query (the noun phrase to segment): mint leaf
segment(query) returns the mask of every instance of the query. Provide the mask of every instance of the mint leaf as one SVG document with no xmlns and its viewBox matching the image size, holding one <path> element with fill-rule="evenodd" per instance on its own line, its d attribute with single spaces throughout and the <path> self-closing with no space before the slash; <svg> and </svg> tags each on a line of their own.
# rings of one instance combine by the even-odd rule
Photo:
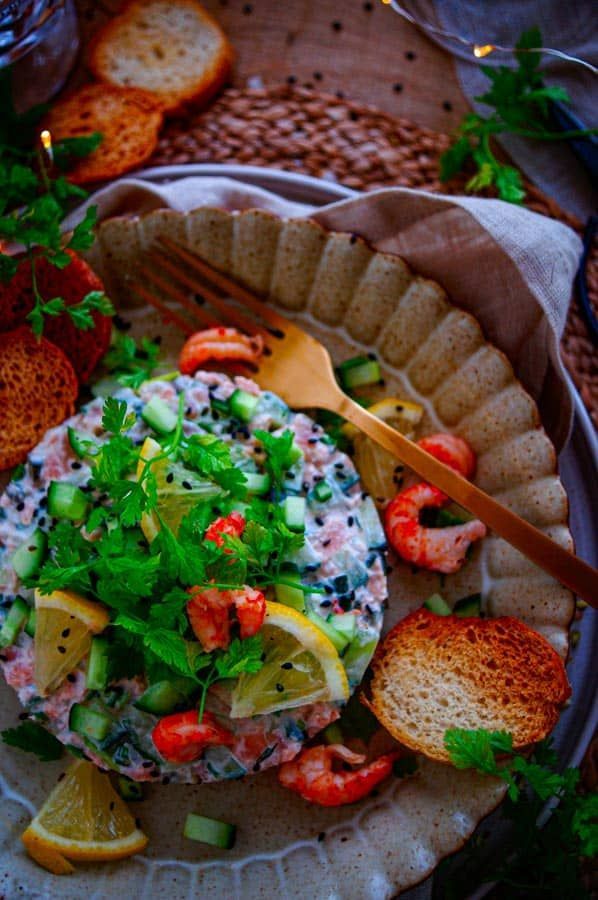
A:
<svg viewBox="0 0 598 900">
<path fill-rule="evenodd" d="M 39 724 L 31 721 L 27 721 L 14 728 L 8 729 L 1 732 L 2 738 L 5 744 L 37 755 L 42 762 L 56 760 L 62 757 L 64 750 L 63 745 L 49 732 Z"/>
</svg>

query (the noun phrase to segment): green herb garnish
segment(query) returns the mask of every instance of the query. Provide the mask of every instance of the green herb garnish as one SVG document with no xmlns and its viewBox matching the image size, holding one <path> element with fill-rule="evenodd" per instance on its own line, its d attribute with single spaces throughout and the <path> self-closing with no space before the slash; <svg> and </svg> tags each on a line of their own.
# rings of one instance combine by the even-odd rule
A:
<svg viewBox="0 0 598 900">
<path fill-rule="evenodd" d="M 495 110 L 486 116 L 476 113 L 467 113 L 458 129 L 456 142 L 440 157 L 440 178 L 445 182 L 473 162 L 477 170 L 466 184 L 466 190 L 475 192 L 491 186 L 495 187 L 500 198 L 508 202 L 521 203 L 526 195 L 521 174 L 514 166 L 500 162 L 493 153 L 490 142 L 494 135 L 508 133 L 543 141 L 568 140 L 598 133 L 597 128 L 563 132 L 553 131 L 550 119 L 550 101 L 569 103 L 570 99 L 564 87 L 544 85 L 539 68 L 542 53 L 515 53 L 518 64 L 518 68 L 481 66 L 481 70 L 491 82 L 489 90 L 474 99 Z M 523 33 L 516 46 L 522 50 L 542 46 L 541 32 L 537 27 Z"/>
<path fill-rule="evenodd" d="M 38 723 L 30 721 L 25 721 L 15 728 L 7 729 L 1 732 L 2 738 L 5 744 L 36 754 L 42 762 L 60 759 L 63 754 L 64 747 L 56 738 Z"/>
<path fill-rule="evenodd" d="M 499 895 L 517 898 L 551 898 L 557 900 L 589 897 L 580 879 L 579 858 L 595 856 L 598 851 L 598 795 L 578 793 L 580 772 L 574 768 L 558 769 L 558 760 L 548 741 L 539 742 L 529 758 L 512 754 L 512 736 L 505 732 L 489 732 L 483 729 L 474 730 L 450 729 L 445 733 L 445 745 L 456 768 L 472 768 L 505 781 L 508 786 L 508 795 L 502 808 L 503 814 L 512 824 L 512 831 L 497 863 L 495 856 L 489 859 L 484 856 L 484 840 L 479 837 L 464 850 L 462 863 L 457 867 L 451 866 L 446 885 L 446 900 L 460 900 L 470 894 L 472 887 L 491 882 L 502 885 L 508 893 Z M 538 820 L 547 801 L 558 802 L 545 825 L 539 827 Z"/>
</svg>

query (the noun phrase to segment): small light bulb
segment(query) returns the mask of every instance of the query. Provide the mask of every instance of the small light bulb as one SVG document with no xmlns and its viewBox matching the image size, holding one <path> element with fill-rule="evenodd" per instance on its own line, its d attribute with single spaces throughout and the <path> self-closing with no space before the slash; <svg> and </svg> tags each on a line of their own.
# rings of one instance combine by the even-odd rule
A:
<svg viewBox="0 0 598 900">
<path fill-rule="evenodd" d="M 487 56 L 495 50 L 495 46 L 490 44 L 483 45 L 479 45 L 475 44 L 473 48 L 473 53 L 476 58 L 483 58 Z"/>
<path fill-rule="evenodd" d="M 390 5 L 392 1 L 393 0 L 381 0 L 381 2 L 385 5 Z"/>
<path fill-rule="evenodd" d="M 50 132 L 47 130 L 43 130 L 40 135 L 41 142 L 45 150 L 52 150 L 52 140 Z"/>
</svg>

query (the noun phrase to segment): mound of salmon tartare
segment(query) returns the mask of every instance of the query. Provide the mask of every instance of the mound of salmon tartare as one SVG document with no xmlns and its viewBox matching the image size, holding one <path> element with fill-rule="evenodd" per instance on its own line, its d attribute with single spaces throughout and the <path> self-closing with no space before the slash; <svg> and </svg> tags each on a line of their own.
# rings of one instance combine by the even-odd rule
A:
<svg viewBox="0 0 598 900">
<path fill-rule="evenodd" d="M 363 675 L 378 642 L 386 598 L 385 537 L 373 502 L 362 490 L 354 464 L 309 416 L 291 411 L 279 398 L 245 378 L 201 371 L 195 375 L 146 382 L 137 392 L 124 388 L 108 399 L 96 398 L 64 424 L 49 431 L 0 497 L 0 665 L 30 718 L 41 723 L 74 752 L 137 781 L 207 782 L 240 777 L 293 759 L 306 741 L 334 720 Z"/>
</svg>

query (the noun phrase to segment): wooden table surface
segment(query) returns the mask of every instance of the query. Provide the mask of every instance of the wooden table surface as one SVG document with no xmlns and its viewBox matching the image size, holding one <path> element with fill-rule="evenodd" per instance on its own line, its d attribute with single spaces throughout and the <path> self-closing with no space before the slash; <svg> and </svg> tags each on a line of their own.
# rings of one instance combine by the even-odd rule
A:
<svg viewBox="0 0 598 900">
<path fill-rule="evenodd" d="M 332 93 L 340 91 L 349 99 L 366 102 L 392 115 L 407 117 L 417 123 L 445 133 L 452 130 L 469 107 L 458 83 L 452 59 L 448 53 L 431 42 L 421 31 L 404 20 L 379 0 L 335 0 L 258 0 L 248 3 L 237 0 L 204 0 L 204 5 L 221 24 L 237 54 L 232 84 L 237 87 L 280 84 L 290 80 Z M 119 10 L 120 0 L 77 0 L 84 44 L 95 27 Z"/>
</svg>

